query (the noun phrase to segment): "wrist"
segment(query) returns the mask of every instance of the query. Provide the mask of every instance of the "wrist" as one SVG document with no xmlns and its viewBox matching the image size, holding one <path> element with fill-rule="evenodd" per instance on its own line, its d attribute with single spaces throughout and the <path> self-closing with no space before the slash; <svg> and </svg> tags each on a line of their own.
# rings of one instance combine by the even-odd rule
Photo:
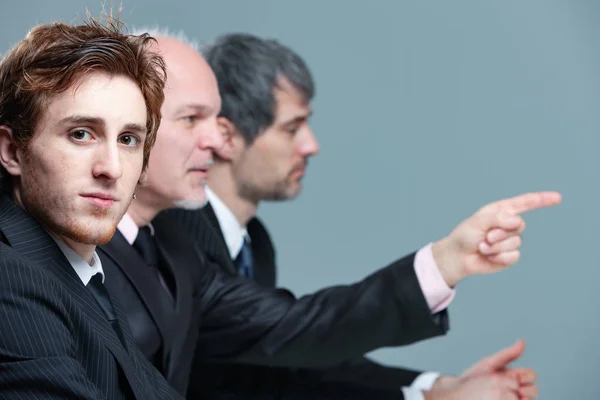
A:
<svg viewBox="0 0 600 400">
<path fill-rule="evenodd" d="M 460 378 L 452 376 L 439 376 L 434 382 L 431 388 L 432 391 L 446 390 L 451 388 L 455 386 L 459 383 L 460 379 Z"/>
<path fill-rule="evenodd" d="M 433 243 L 431 248 L 434 259 L 438 269 L 445 282 L 450 288 L 454 288 L 458 282 L 464 278 L 459 263 L 459 257 L 458 252 L 454 250 L 449 238 L 446 237 L 434 243 Z"/>
</svg>

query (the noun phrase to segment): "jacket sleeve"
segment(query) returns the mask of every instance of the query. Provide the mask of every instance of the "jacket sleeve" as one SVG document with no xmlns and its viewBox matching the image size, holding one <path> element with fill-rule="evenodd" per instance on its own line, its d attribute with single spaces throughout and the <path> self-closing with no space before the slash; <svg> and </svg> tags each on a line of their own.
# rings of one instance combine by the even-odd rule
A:
<svg viewBox="0 0 600 400">
<path fill-rule="evenodd" d="M 299 373 L 305 375 L 318 377 L 324 381 L 339 382 L 346 382 L 376 388 L 384 388 L 394 390 L 400 390 L 401 387 L 410 386 L 417 377 L 424 372 L 415 370 L 396 367 L 386 366 L 373 361 L 366 357 L 362 357 L 357 359 L 345 362 L 336 366 L 316 369 L 300 370 Z"/>
<path fill-rule="evenodd" d="M 413 267 L 414 253 L 396 261 L 354 284 L 326 288 L 315 293 L 297 298 L 287 290 L 261 288 L 255 283 L 244 278 L 232 277 L 222 273 L 196 246 L 198 254 L 198 290 L 202 293 L 201 300 L 202 319 L 197 349 L 203 357 L 215 360 L 233 360 L 244 363 L 302 367 L 324 367 L 355 359 L 372 350 L 383 347 L 405 345 L 443 334 L 448 330 L 448 320 L 446 311 L 432 315 L 421 290 Z"/>
</svg>

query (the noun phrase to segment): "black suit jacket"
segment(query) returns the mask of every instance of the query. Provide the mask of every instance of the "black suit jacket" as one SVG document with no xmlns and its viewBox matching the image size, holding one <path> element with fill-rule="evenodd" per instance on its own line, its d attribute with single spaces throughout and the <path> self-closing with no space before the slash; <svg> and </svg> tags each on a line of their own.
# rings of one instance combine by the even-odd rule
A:
<svg viewBox="0 0 600 400">
<path fill-rule="evenodd" d="M 113 304 L 124 334 L 126 346 L 122 344 L 106 317 L 54 241 L 38 223 L 7 197 L 0 197 L 0 230 L 3 237 L 0 246 L 0 395 L 3 399 L 117 399 L 134 398 L 142 400 L 180 398 L 136 348 L 119 302 L 113 297 Z"/>
<path fill-rule="evenodd" d="M 166 269 L 165 274 L 171 273 L 174 283 L 175 306 L 170 307 L 168 302 L 163 301 L 166 293 L 157 280 L 152 278 L 152 271 L 118 231 L 110 242 L 101 247 L 99 252 L 106 275 L 105 284 L 116 292 L 125 305 L 127 318 L 134 331 L 133 336 L 143 352 L 163 374 L 171 385 L 181 393 L 186 392 L 195 347 L 198 336 L 202 307 L 197 289 L 200 288 L 202 268 L 195 263 L 190 264 L 189 260 L 196 260 L 196 253 L 188 247 L 182 246 L 187 240 L 180 230 L 171 232 L 157 228 L 156 233 L 161 261 Z M 188 399 L 264 399 L 307 400 L 312 399 L 345 400 L 371 398 L 399 400 L 398 394 L 381 390 L 368 390 L 364 388 L 323 383 L 309 379 L 291 381 L 279 386 L 277 391 L 258 385 L 225 387 L 218 391 L 198 390 L 189 392 Z M 160 351 L 156 355 L 153 346 L 148 346 L 144 339 L 144 330 L 156 329 L 160 338 Z M 206 383 L 211 377 L 194 375 L 192 387 L 197 388 Z M 193 270 L 188 269 L 189 264 L 194 266 Z"/>
<path fill-rule="evenodd" d="M 160 214 L 153 222 L 155 228 L 173 231 L 183 229 L 196 245 L 200 246 L 205 257 L 205 289 L 201 290 L 210 301 L 205 302 L 195 362 L 190 389 L 206 374 L 205 360 L 228 361 L 250 364 L 307 368 L 332 366 L 358 357 L 376 348 L 402 345 L 445 333 L 448 327 L 447 311 L 431 315 L 418 283 L 413 267 L 414 253 L 402 258 L 355 284 L 324 289 L 314 294 L 296 299 L 288 290 L 260 288 L 255 282 L 235 276 L 236 271 L 222 238 L 201 211 L 169 210 Z M 403 382 L 394 382 L 393 386 L 396 397 Z M 384 378 L 385 383 L 392 381 L 399 376 L 394 372 L 394 378 Z M 390 370 L 381 366 L 381 373 L 389 374 Z M 257 380 L 249 379 L 248 386 L 253 386 Z"/>
<path fill-rule="evenodd" d="M 198 280 L 197 274 L 201 271 L 197 268 L 189 270 L 189 266 L 198 264 L 190 262 L 189 254 L 177 250 L 181 241 L 187 238 L 178 236 L 178 232 L 170 232 L 158 229 L 155 233 L 157 240 L 159 256 L 164 272 L 173 284 L 174 305 L 171 300 L 153 272 L 136 250 L 130 245 L 118 230 L 109 243 L 100 247 L 98 252 L 107 275 L 104 283 L 116 293 L 125 306 L 127 318 L 133 332 L 133 337 L 143 353 L 167 379 L 170 384 L 181 394 L 186 394 L 193 353 L 195 349 L 200 318 L 197 293 L 195 284 Z M 156 353 L 154 346 L 148 346 L 145 337 L 150 329 L 154 329 L 158 332 L 159 348 Z"/>
<path fill-rule="evenodd" d="M 267 369 L 235 364 L 209 364 L 205 366 L 206 373 L 212 378 L 204 382 L 216 389 L 231 386 L 242 380 L 262 381 L 264 386 L 280 384 L 284 380 L 283 376 L 288 375 L 286 380 L 301 379 L 319 379 L 324 381 L 345 382 L 383 389 L 399 390 L 400 386 L 409 386 L 421 372 L 413 370 L 383 366 L 364 357 L 353 361 L 349 361 L 334 367 L 314 369 L 290 370 L 286 373 L 273 368 Z M 275 250 L 268 231 L 258 218 L 252 218 L 247 226 L 254 258 L 253 279 L 263 287 L 272 288 L 276 286 L 276 267 Z M 204 214 L 206 220 L 218 235 L 225 250 L 227 245 L 217 217 L 212 206 L 209 204 L 199 212 Z M 233 262 L 222 266 L 223 271 L 233 274 L 237 274 Z"/>
</svg>

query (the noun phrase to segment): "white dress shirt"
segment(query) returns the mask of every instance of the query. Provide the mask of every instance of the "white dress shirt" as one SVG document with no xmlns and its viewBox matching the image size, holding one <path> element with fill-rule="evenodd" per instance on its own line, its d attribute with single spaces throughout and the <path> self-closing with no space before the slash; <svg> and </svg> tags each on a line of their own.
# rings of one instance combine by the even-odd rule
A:
<svg viewBox="0 0 600 400">
<path fill-rule="evenodd" d="M 214 211 L 218 221 L 228 248 L 231 259 L 235 260 L 241 250 L 245 240 L 250 240 L 246 227 L 240 225 L 236 217 L 229 207 L 211 190 L 206 185 L 205 187 L 206 195 Z"/>
<path fill-rule="evenodd" d="M 84 285 L 86 287 L 92 277 L 98 273 L 102 275 L 102 282 L 104 282 L 104 274 L 100 258 L 94 250 L 91 264 L 89 264 L 80 256 L 63 242 L 53 238 L 77 274 Z"/>
<path fill-rule="evenodd" d="M 249 241 L 249 236 L 246 227 L 242 227 L 232 211 L 209 187 L 205 187 L 207 197 L 215 213 L 229 251 L 230 256 L 232 260 L 236 259 L 241 249 L 245 239 Z M 434 383 L 440 375 L 438 372 L 424 372 L 417 377 L 409 387 L 402 387 L 402 391 L 406 400 L 425 400 L 422 391 L 430 390 Z M 419 251 L 423 253 L 423 249 Z"/>
</svg>

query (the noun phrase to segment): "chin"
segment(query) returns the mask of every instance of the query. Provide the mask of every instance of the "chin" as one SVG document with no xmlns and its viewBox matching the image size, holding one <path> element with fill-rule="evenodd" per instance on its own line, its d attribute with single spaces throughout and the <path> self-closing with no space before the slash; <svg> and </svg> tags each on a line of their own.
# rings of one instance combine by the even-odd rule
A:
<svg viewBox="0 0 600 400">
<path fill-rule="evenodd" d="M 290 200 L 294 199 L 300 194 L 301 190 L 301 186 L 299 185 L 295 185 L 290 187 L 288 187 L 282 194 L 281 192 L 280 200 Z"/>
<path fill-rule="evenodd" d="M 112 226 L 114 227 L 103 229 L 98 229 L 97 227 L 93 229 L 82 229 L 75 231 L 71 232 L 70 238 L 80 243 L 88 244 L 93 245 L 103 245 L 107 243 L 111 240 L 114 235 L 116 231 L 116 225 Z"/>
<path fill-rule="evenodd" d="M 187 210 L 195 210 L 203 208 L 207 203 L 207 199 L 206 196 L 202 196 L 204 197 L 194 199 L 190 199 L 178 200 L 173 201 L 173 205 L 177 208 L 179 208 Z"/>
<path fill-rule="evenodd" d="M 114 235 L 116 231 L 118 221 L 112 218 L 106 217 L 101 219 L 96 218 L 92 218 L 86 223 L 81 223 L 81 220 L 77 221 L 74 221 L 64 228 L 63 235 L 78 243 L 94 245 L 102 245 L 108 243 Z"/>
</svg>

